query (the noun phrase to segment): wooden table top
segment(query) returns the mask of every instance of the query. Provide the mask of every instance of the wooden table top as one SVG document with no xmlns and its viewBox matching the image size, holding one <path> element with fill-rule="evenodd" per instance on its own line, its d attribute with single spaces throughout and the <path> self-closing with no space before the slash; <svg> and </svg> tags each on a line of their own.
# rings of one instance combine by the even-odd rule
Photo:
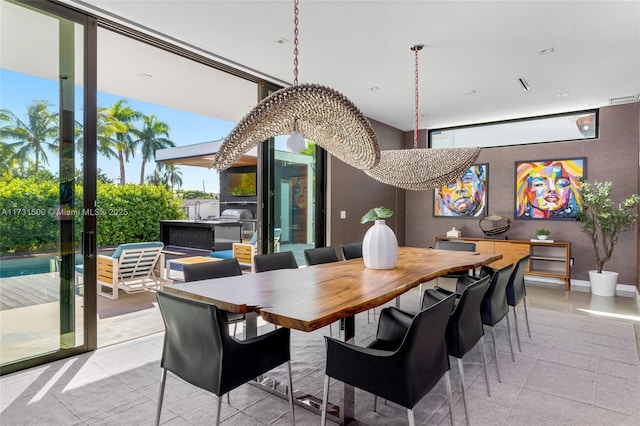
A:
<svg viewBox="0 0 640 426">
<path fill-rule="evenodd" d="M 213 304 L 227 311 L 245 313 L 256 311 L 267 321 L 281 326 L 304 331 L 314 331 L 338 320 L 370 309 L 390 301 L 421 283 L 452 272 L 467 270 L 488 264 L 501 258 L 501 254 L 484 254 L 468 252 L 405 247 L 400 247 L 397 266 L 390 270 L 376 270 L 366 268 L 361 258 L 296 269 L 277 270 L 255 274 L 177 284 L 163 287 L 167 292 Z"/>
</svg>

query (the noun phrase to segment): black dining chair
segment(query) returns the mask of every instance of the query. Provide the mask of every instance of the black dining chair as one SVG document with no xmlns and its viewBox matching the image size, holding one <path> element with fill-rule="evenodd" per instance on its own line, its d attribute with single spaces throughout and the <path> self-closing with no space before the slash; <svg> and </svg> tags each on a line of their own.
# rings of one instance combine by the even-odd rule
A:
<svg viewBox="0 0 640 426">
<path fill-rule="evenodd" d="M 305 260 L 308 266 L 310 266 L 328 263 L 338 262 L 339 260 L 333 247 L 327 246 L 329 247 L 320 247 L 316 248 L 306 249 L 304 251 Z M 332 329 L 330 323 L 329 328 L 330 332 L 330 336 L 332 336 Z"/>
<path fill-rule="evenodd" d="M 210 279 L 214 279 L 242 275 L 242 271 L 237 259 L 233 258 L 223 260 L 192 264 L 185 264 L 183 267 L 184 278 L 185 282 L 189 282 Z M 234 336 L 236 335 L 238 323 L 244 322 L 245 318 L 244 314 L 228 312 L 224 311 L 230 324 L 234 324 Z"/>
<path fill-rule="evenodd" d="M 446 332 L 446 343 L 449 356 L 456 357 L 461 380 L 462 396 L 467 423 L 470 424 L 466 388 L 462 358 L 480 342 L 480 346 L 488 395 L 491 396 L 490 387 L 488 376 L 483 327 L 480 308 L 486 292 L 490 283 L 491 276 L 487 275 L 478 279 L 473 283 L 464 288 L 457 301 L 449 319 Z M 423 299 L 422 310 L 441 301 L 441 292 L 435 289 L 426 289 Z"/>
<path fill-rule="evenodd" d="M 341 244 L 341 249 L 344 260 L 348 260 L 352 259 L 361 258 L 363 257 L 362 250 L 362 242 L 355 242 L 353 243 L 347 243 Z"/>
<path fill-rule="evenodd" d="M 328 263 L 335 262 L 339 261 L 339 260 L 333 247 L 328 246 L 326 247 L 318 247 L 304 250 L 304 255 L 306 262 L 307 266 L 311 266 L 315 265 Z"/>
<path fill-rule="evenodd" d="M 437 240 L 436 242 L 435 249 L 446 250 L 472 252 L 476 252 L 476 244 L 471 242 L 460 241 L 454 240 Z M 453 273 L 442 276 L 445 278 L 453 278 L 458 279 L 466 275 L 469 275 L 467 271 L 462 271 L 460 272 Z M 422 293 L 423 283 L 420 283 L 418 290 L 419 294 L 419 300 L 422 301 Z M 437 278 L 435 282 L 439 283 Z"/>
<path fill-rule="evenodd" d="M 341 250 L 344 261 L 348 260 L 355 259 L 363 257 L 362 250 L 362 242 L 356 242 L 352 243 L 347 243 L 341 244 Z M 375 307 L 367 311 L 367 320 L 370 324 L 370 311 L 373 311 L 374 322 L 376 318 L 376 312 Z"/>
<path fill-rule="evenodd" d="M 518 260 L 510 275 L 506 290 L 507 302 L 509 306 L 513 307 L 514 320 L 519 352 L 522 352 L 519 334 L 516 308 L 519 303 L 523 302 L 526 324 L 529 337 L 530 339 L 531 337 L 526 301 L 526 291 L 524 279 L 524 274 L 531 256 L 527 255 Z"/>
<path fill-rule="evenodd" d="M 326 336 L 326 368 L 324 381 L 321 425 L 326 425 L 327 403 L 329 393 L 329 377 L 333 378 L 393 402 L 406 408 L 410 426 L 415 424 L 413 408 L 440 380 L 444 376 L 447 389 L 451 423 L 454 424 L 453 411 L 453 404 L 449 374 L 450 367 L 446 349 L 445 336 L 447 324 L 456 297 L 451 296 L 435 304 L 413 316 L 400 343 L 394 338 L 398 328 L 393 318 L 394 314 L 406 315 L 395 307 L 387 307 L 381 311 L 376 340 L 366 348 L 355 346 Z"/>
<path fill-rule="evenodd" d="M 482 266 L 479 274 L 479 278 L 490 276 L 491 280 L 488 288 L 484 296 L 480 309 L 483 326 L 491 327 L 498 383 L 501 379 L 498 360 L 498 352 L 495 326 L 504 318 L 506 318 L 509 345 L 511 352 L 512 361 L 515 362 L 515 358 L 511 336 L 510 320 L 508 315 L 509 309 L 506 296 L 506 289 L 512 269 L 512 263 L 499 269 L 495 269 L 488 266 Z M 477 281 L 478 278 L 468 276 L 458 280 L 456 288 L 456 293 L 460 294 L 467 286 Z M 449 294 L 441 289 L 438 290 L 445 295 Z"/>
<path fill-rule="evenodd" d="M 298 267 L 294 254 L 290 251 L 286 251 L 282 252 L 262 254 L 254 256 L 254 264 L 256 273 L 282 269 L 297 269 Z"/>
<path fill-rule="evenodd" d="M 165 333 L 161 360 L 162 376 L 155 424 L 159 426 L 162 408 L 167 375 L 169 371 L 192 385 L 213 393 L 218 396 L 217 410 L 215 424 L 219 425 L 222 400 L 221 396 L 249 381 L 287 362 L 289 394 L 289 403 L 293 424 L 295 424 L 290 358 L 290 328 L 281 328 L 260 336 L 241 341 L 229 335 L 226 315 L 213 305 L 160 291 L 156 295 L 165 326 Z"/>
</svg>

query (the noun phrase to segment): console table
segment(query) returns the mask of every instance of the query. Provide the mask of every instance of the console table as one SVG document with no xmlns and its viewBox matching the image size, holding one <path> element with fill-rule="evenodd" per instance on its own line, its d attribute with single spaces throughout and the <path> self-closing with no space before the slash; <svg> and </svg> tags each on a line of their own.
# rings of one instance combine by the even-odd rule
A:
<svg viewBox="0 0 640 426">
<path fill-rule="evenodd" d="M 474 238 L 453 238 L 439 236 L 435 240 L 457 240 L 476 243 L 476 252 L 485 253 L 495 253 L 502 254 L 502 259 L 491 263 L 490 267 L 499 268 L 509 264 L 515 264 L 517 260 L 527 255 L 531 257 L 525 273 L 528 275 L 562 279 L 566 290 L 570 289 L 570 242 L 564 242 L 556 241 L 552 242 L 517 240 L 505 240 Z"/>
</svg>

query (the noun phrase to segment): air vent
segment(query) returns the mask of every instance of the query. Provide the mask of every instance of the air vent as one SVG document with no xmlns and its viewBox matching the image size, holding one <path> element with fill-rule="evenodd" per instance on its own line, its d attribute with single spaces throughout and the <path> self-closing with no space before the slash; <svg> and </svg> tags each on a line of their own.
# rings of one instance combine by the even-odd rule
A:
<svg viewBox="0 0 640 426">
<path fill-rule="evenodd" d="M 626 96 L 611 98 L 609 100 L 609 104 L 612 105 L 617 105 L 631 103 L 639 102 L 640 100 L 640 92 L 639 94 Z"/>
</svg>

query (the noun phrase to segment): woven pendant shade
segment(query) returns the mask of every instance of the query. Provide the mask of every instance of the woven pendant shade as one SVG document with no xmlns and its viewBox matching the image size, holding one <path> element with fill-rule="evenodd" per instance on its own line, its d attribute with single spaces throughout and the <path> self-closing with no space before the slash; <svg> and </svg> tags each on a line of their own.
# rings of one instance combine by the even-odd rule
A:
<svg viewBox="0 0 640 426">
<path fill-rule="evenodd" d="M 279 90 L 264 99 L 242 119 L 224 140 L 213 161 L 213 167 L 219 171 L 227 169 L 235 161 L 251 149 L 271 137 L 291 134 L 296 123 L 299 134 L 315 143 L 346 163 L 360 169 L 368 169 L 376 165 L 380 158 L 380 150 L 376 135 L 368 120 L 350 100 L 340 93 L 330 88 L 315 84 L 299 84 Z"/>
<path fill-rule="evenodd" d="M 464 148 L 418 149 L 386 150 L 381 151 L 380 162 L 374 167 L 365 171 L 371 177 L 381 182 L 408 190 L 424 190 L 433 189 L 452 182 L 462 175 L 476 160 L 480 152 L 480 147 Z"/>
</svg>

